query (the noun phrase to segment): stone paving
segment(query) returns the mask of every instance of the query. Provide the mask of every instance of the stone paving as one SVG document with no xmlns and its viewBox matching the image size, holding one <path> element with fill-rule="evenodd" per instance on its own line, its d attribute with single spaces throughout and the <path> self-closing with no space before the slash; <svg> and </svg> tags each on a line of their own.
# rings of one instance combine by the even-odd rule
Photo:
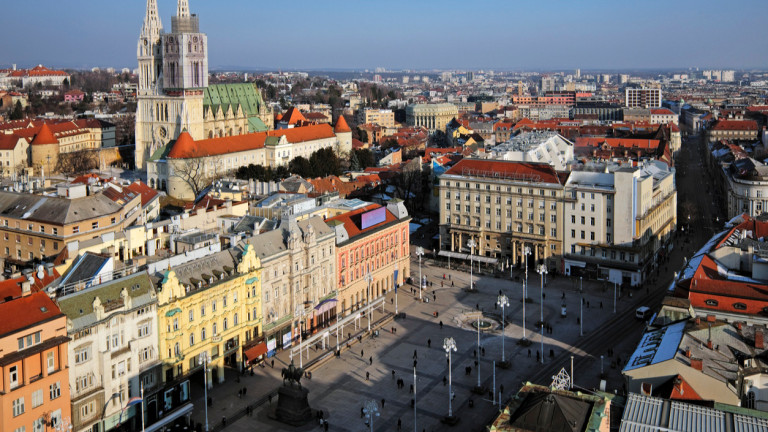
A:
<svg viewBox="0 0 768 432">
<path fill-rule="evenodd" d="M 392 293 L 387 294 L 386 315 L 377 310 L 372 321 L 382 321 L 379 336 L 374 338 L 364 337 L 362 343 L 357 343 L 357 333 L 345 327 L 344 332 L 353 332 L 351 347 L 343 350 L 340 358 L 331 357 L 310 368 L 314 377 L 301 383 L 310 389 L 309 400 L 313 409 L 321 409 L 329 423 L 329 430 L 348 431 L 369 430 L 361 416 L 361 409 L 366 400 L 377 400 L 381 415 L 374 420 L 374 430 L 396 430 L 399 418 L 404 430 L 443 430 L 450 428 L 439 421 L 448 413 L 447 360 L 442 346 L 444 337 L 454 337 L 458 349 L 452 356 L 453 414 L 459 417 L 461 430 L 481 430 L 498 409 L 492 405 L 488 393 L 477 395 L 472 392 L 478 381 L 474 353 L 477 348 L 477 331 L 457 321 L 464 313 L 474 311 L 478 305 L 487 315 L 500 317 L 502 310 L 493 308 L 500 289 L 508 296 L 510 304 L 505 311 L 510 320 L 505 330 L 505 356 L 512 366 L 509 370 L 496 369 L 496 392 L 503 385 L 505 399 L 543 367 L 536 363 L 536 353 L 540 348 L 540 335 L 534 327 L 540 316 L 540 280 L 538 274 L 529 271 L 529 301 L 526 305 L 527 337 L 534 343 L 528 348 L 515 344 L 522 336 L 522 283 L 487 276 L 476 277 L 478 292 L 470 293 L 464 290 L 469 284 L 469 274 L 436 266 L 431 260 L 423 260 L 422 271 L 433 284 L 428 290 L 429 303 L 419 302 L 407 284 L 398 293 L 399 312 L 406 312 L 407 318 L 392 320 Z M 317 421 L 300 428 L 292 428 L 270 420 L 266 413 L 276 405 L 276 396 L 270 405 L 266 398 L 281 384 L 280 369 L 290 362 L 288 351 L 282 351 L 275 358 L 275 367 L 255 367 L 253 376 L 241 376 L 238 384 L 235 371 L 228 371 L 227 381 L 209 390 L 214 404 L 208 410 L 211 430 L 221 428 L 222 417 L 228 417 L 226 430 L 321 430 Z M 544 314 L 545 321 L 553 327 L 552 334 L 544 333 L 545 366 L 551 368 L 550 349 L 560 354 L 582 338 L 587 338 L 606 321 L 617 316 L 612 313 L 614 289 L 599 282 L 584 281 L 584 336 L 580 336 L 576 319 L 579 313 L 578 281 L 563 276 L 547 280 Z M 481 346 L 479 363 L 482 386 L 492 388 L 492 361 L 501 362 L 500 325 L 495 332 L 481 333 Z M 586 388 L 598 388 L 600 371 L 599 354 L 575 351 L 576 357 L 589 356 L 591 360 L 585 370 L 575 370 L 575 383 Z M 640 333 L 642 324 L 631 319 L 635 307 L 629 298 L 619 298 L 617 312 Z M 611 362 L 606 356 L 604 367 L 610 392 L 621 388 L 620 368 L 610 368 Z M 615 355 L 627 358 L 638 340 L 634 336 L 615 341 Z M 411 407 L 414 351 L 417 351 L 417 425 L 414 429 L 414 413 Z M 204 401 L 200 396 L 195 402 L 193 421 L 204 423 Z M 311 348 L 304 364 L 330 352 Z M 247 405 L 258 405 L 251 415 L 232 421 Z M 439 287 L 444 272 L 449 277 L 456 287 Z M 193 382 L 193 395 L 202 395 L 202 385 Z M 237 389 L 248 387 L 247 397 L 238 398 Z M 418 278 L 418 263 L 411 268 L 414 281 Z M 397 389 L 396 378 L 403 378 L 405 385 L 403 389 Z M 549 385 L 552 377 L 543 377 L 538 383 Z M 560 317 L 563 302 L 567 307 L 567 317 Z M 358 333 L 366 330 L 367 321 L 363 318 Z M 569 361 L 560 365 L 569 371 Z M 471 374 L 466 374 L 466 367 L 472 367 Z"/>
</svg>

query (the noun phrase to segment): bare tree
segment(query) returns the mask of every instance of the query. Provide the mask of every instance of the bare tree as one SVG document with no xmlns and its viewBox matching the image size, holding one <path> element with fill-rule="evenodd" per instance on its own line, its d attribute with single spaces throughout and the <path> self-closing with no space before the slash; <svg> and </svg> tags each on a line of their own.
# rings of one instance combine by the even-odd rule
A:
<svg viewBox="0 0 768 432">
<path fill-rule="evenodd" d="M 177 159 L 172 162 L 171 176 L 179 179 L 189 186 L 195 196 L 199 195 L 200 192 L 211 184 L 214 180 L 222 175 L 222 164 L 220 159 L 216 157 L 210 157 L 206 158 L 199 158 Z"/>
<path fill-rule="evenodd" d="M 72 152 L 59 154 L 54 171 L 68 175 L 79 175 L 90 171 L 99 167 L 99 159 L 96 151 L 92 150 L 80 150 Z"/>
</svg>

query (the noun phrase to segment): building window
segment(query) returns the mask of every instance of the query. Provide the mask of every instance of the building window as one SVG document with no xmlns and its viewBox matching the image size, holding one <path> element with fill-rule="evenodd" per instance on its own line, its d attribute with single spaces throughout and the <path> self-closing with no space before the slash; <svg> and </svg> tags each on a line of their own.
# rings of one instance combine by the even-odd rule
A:
<svg viewBox="0 0 768 432">
<path fill-rule="evenodd" d="M 51 384 L 49 388 L 50 392 L 50 400 L 53 400 L 58 398 L 61 394 L 61 389 L 60 382 L 56 382 L 52 384 Z"/>
<path fill-rule="evenodd" d="M 711 299 L 708 299 L 704 301 L 707 306 L 718 306 L 719 302 L 717 300 Z"/>
<path fill-rule="evenodd" d="M 43 389 L 39 389 L 33 392 L 32 393 L 32 408 L 40 407 L 43 403 Z"/>
<path fill-rule="evenodd" d="M 10 388 L 14 388 L 18 386 L 18 370 L 17 366 L 13 366 L 9 368 L 9 378 Z"/>
<path fill-rule="evenodd" d="M 585 231 L 580 231 L 580 237 L 581 239 L 585 239 Z"/>
<path fill-rule="evenodd" d="M 189 313 L 189 322 L 192 322 L 194 319 L 194 314 L 192 310 L 190 310 Z"/>
<path fill-rule="evenodd" d="M 734 309 L 739 310 L 746 310 L 747 308 L 746 304 L 742 303 L 734 303 L 733 306 Z"/>
<path fill-rule="evenodd" d="M 205 341 L 206 339 L 206 329 L 204 326 L 201 330 L 201 341 Z"/>
<path fill-rule="evenodd" d="M 13 416 L 16 417 L 24 413 L 25 412 L 24 397 L 22 397 L 13 401 L 12 406 Z"/>
<path fill-rule="evenodd" d="M 75 234 L 79 233 L 79 226 L 75 226 L 72 228 L 72 232 Z"/>
<path fill-rule="evenodd" d="M 47 355 L 47 369 L 49 374 L 54 372 L 55 368 L 55 356 L 53 352 L 49 352 Z"/>
</svg>

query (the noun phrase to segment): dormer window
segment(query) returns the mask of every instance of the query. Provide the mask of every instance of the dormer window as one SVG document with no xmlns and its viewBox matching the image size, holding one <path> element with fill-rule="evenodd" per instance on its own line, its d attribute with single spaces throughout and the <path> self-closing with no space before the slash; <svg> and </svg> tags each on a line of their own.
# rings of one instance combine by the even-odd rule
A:
<svg viewBox="0 0 768 432">
<path fill-rule="evenodd" d="M 707 306 L 711 306 L 715 307 L 718 306 L 719 302 L 717 300 L 711 299 L 707 299 L 705 302 L 705 303 Z"/>
<path fill-rule="evenodd" d="M 747 308 L 746 304 L 742 303 L 734 303 L 733 306 L 734 309 L 739 310 L 746 310 Z"/>
</svg>

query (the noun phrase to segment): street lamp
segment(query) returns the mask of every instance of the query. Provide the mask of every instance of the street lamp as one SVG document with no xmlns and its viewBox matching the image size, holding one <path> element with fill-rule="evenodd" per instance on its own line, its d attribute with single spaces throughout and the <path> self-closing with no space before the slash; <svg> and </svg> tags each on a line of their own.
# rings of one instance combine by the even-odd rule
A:
<svg viewBox="0 0 768 432">
<path fill-rule="evenodd" d="M 474 249 L 477 245 L 473 238 L 468 241 L 467 246 L 470 247 L 470 290 L 474 290 L 473 277 L 473 257 Z"/>
<path fill-rule="evenodd" d="M 453 417 L 452 412 L 452 384 L 451 361 L 451 352 L 457 351 L 455 340 L 451 337 L 444 339 L 443 349 L 445 349 L 448 360 L 449 377 L 448 384 L 449 382 L 448 393 L 449 398 L 448 411 L 448 417 L 451 418 Z"/>
<path fill-rule="evenodd" d="M 504 341 L 505 337 L 504 333 L 505 327 L 505 307 L 509 305 L 509 302 L 507 296 L 503 294 L 498 296 L 497 303 L 502 309 L 502 365 L 506 363 L 505 360 Z"/>
<path fill-rule="evenodd" d="M 580 325 L 580 336 L 583 336 L 583 305 L 584 301 L 583 294 L 583 278 L 584 277 L 580 276 L 580 291 L 579 289 L 580 297 L 580 317 L 579 321 Z"/>
<path fill-rule="evenodd" d="M 208 407 L 207 388 L 207 367 L 209 359 L 208 360 L 208 355 L 207 351 L 200 352 L 199 358 L 200 364 L 201 362 L 203 366 L 204 386 L 204 390 L 205 422 L 205 431 L 208 432 L 209 430 L 208 415 L 207 405 Z"/>
<path fill-rule="evenodd" d="M 523 252 L 524 257 L 525 277 L 523 283 L 523 323 L 522 330 L 523 334 L 522 339 L 523 341 L 527 340 L 526 335 L 526 312 L 527 290 L 527 279 L 528 271 L 527 260 L 527 256 L 531 254 L 530 248 L 527 246 L 525 246 Z"/>
<path fill-rule="evenodd" d="M 374 417 L 379 417 L 380 415 L 377 403 L 375 400 L 368 400 L 365 404 L 363 411 L 368 419 L 370 427 L 370 431 L 373 432 L 373 421 Z"/>
<path fill-rule="evenodd" d="M 395 272 L 395 276 L 393 282 L 394 282 L 395 300 L 395 316 L 399 315 L 398 314 L 398 286 L 397 277 L 398 269 L 396 266 Z"/>
<path fill-rule="evenodd" d="M 542 353 L 541 357 L 542 365 L 544 362 L 544 357 L 543 330 L 544 326 L 543 315 L 543 303 L 544 299 L 543 294 L 543 280 L 544 276 L 548 273 L 546 265 L 542 264 L 538 268 L 538 273 L 540 274 L 541 284 L 541 308 L 540 323 L 541 345 L 541 353 Z"/>
<path fill-rule="evenodd" d="M 418 247 L 416 251 L 416 255 L 418 256 L 419 260 L 419 272 L 420 276 L 419 281 L 419 299 L 422 300 L 422 290 L 423 280 L 421 262 L 422 256 L 424 255 L 424 251 L 422 247 Z"/>
<path fill-rule="evenodd" d="M 366 275 L 365 280 L 367 281 L 368 285 L 367 298 L 368 320 L 368 331 L 370 334 L 371 328 L 371 304 L 370 299 L 371 293 L 370 291 L 371 287 L 371 283 L 373 279 L 369 269 L 367 274 Z"/>
</svg>

